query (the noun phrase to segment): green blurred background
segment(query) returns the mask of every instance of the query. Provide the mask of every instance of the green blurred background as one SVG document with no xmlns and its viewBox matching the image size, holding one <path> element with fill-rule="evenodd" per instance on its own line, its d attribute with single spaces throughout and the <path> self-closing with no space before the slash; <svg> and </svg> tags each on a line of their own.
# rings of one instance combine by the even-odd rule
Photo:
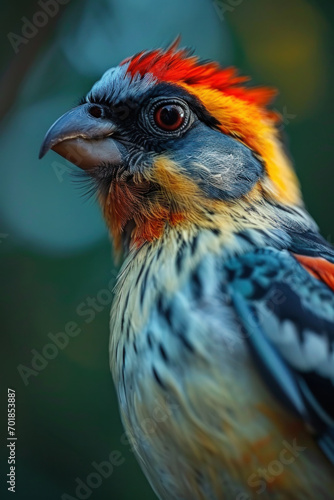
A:
<svg viewBox="0 0 334 500">
<path fill-rule="evenodd" d="M 46 1 L 17 0 L 2 6 L 1 27 L 1 58 L 3 71 L 0 86 L 1 137 L 0 225 L 2 336 L 1 360 L 3 389 L 1 403 L 2 430 L 6 429 L 6 387 L 15 388 L 17 402 L 16 499 L 154 499 L 153 494 L 131 453 L 122 430 L 108 364 L 108 351 L 110 292 L 116 273 L 106 230 L 94 200 L 87 201 L 71 177 L 72 167 L 51 151 L 41 162 L 37 158 L 40 144 L 49 125 L 78 100 L 104 71 L 138 50 L 166 45 L 181 33 L 183 44 L 192 46 L 201 57 L 219 60 L 224 65 L 236 65 L 256 83 L 277 86 L 281 92 L 273 107 L 283 114 L 284 127 L 302 186 L 307 206 L 319 224 L 324 235 L 331 241 L 334 229 L 333 161 L 334 15 L 334 0 L 227 0 L 215 3 L 209 0 L 94 0 L 51 0 L 46 14 Z M 25 382 L 17 369 L 31 369 L 34 349 L 40 354 L 50 342 L 50 335 L 69 329 L 69 322 L 75 322 L 81 331 L 62 349 L 47 351 L 50 358 L 46 365 L 26 374 Z M 113 472 L 101 480 L 89 474 L 96 472 L 93 464 L 108 460 L 112 451 L 117 452 Z M 2 490 L 6 493 L 5 475 L 8 471 L 6 447 L 2 446 Z M 92 488 L 75 492 L 78 478 L 86 484 L 88 476 Z M 96 300 L 94 313 L 82 315 L 91 299 Z M 40 25 L 36 30 L 29 22 Z"/>
</svg>

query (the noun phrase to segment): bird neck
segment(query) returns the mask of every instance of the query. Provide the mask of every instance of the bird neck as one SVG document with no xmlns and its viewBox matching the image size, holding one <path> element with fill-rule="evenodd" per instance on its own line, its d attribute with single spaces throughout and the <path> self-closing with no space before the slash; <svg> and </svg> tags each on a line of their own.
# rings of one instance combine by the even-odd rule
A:
<svg viewBox="0 0 334 500">
<path fill-rule="evenodd" d="M 112 182 L 107 199 L 100 199 L 104 214 L 105 219 L 110 232 L 116 254 L 124 253 L 125 255 L 133 248 L 137 249 L 142 247 L 146 243 L 151 243 L 160 239 L 164 234 L 166 227 L 175 227 L 185 221 L 185 214 L 178 211 L 176 207 L 172 208 L 168 202 L 163 202 L 161 194 L 150 182 L 142 182 L 138 185 L 128 181 Z"/>
<path fill-rule="evenodd" d="M 265 232 L 278 231 L 288 232 L 291 227 L 311 227 L 313 222 L 301 205 L 282 203 L 281 205 L 274 199 L 264 195 L 262 184 L 256 184 L 251 191 L 238 200 L 224 201 L 210 198 L 203 193 L 192 179 L 179 175 L 177 168 L 164 162 L 161 168 L 155 168 L 154 179 L 147 177 L 116 179 L 111 183 L 107 197 L 100 197 L 103 213 L 112 238 L 116 254 L 125 256 L 133 249 L 138 249 L 145 245 L 159 241 L 167 234 L 173 237 L 176 233 L 179 238 L 186 234 L 204 230 L 222 233 L 226 238 L 243 231 L 254 230 Z"/>
</svg>

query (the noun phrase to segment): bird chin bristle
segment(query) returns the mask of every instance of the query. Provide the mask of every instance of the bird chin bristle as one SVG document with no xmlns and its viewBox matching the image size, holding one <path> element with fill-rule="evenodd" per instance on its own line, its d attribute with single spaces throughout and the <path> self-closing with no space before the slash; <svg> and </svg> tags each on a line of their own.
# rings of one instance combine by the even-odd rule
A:
<svg viewBox="0 0 334 500">
<path fill-rule="evenodd" d="M 78 187 L 80 192 L 80 196 L 86 200 L 89 201 L 93 199 L 95 201 L 97 197 L 97 193 L 99 188 L 99 183 L 98 179 L 93 176 L 89 171 L 75 169 L 71 170 L 70 175 L 71 181 L 75 183 L 76 187 Z"/>
</svg>

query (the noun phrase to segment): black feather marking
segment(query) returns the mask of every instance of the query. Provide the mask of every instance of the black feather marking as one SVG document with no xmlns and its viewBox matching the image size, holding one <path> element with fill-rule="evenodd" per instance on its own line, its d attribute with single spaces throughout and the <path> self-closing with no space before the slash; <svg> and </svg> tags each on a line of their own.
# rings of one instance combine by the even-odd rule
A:
<svg viewBox="0 0 334 500">
<path fill-rule="evenodd" d="M 126 352 L 125 347 L 125 346 L 123 346 L 123 353 L 122 357 L 123 361 L 123 369 L 125 365 Z"/>
<path fill-rule="evenodd" d="M 245 241 L 251 245 L 253 245 L 253 242 L 251 238 L 247 233 L 243 232 L 244 233 L 239 233 L 238 232 L 237 237 Z"/>
<path fill-rule="evenodd" d="M 160 257 L 163 249 L 163 246 L 161 245 L 157 252 L 157 259 L 158 261 Z"/>
<path fill-rule="evenodd" d="M 252 293 L 250 298 L 253 300 L 259 300 L 263 298 L 266 294 L 267 292 L 267 288 L 261 285 L 259 282 L 255 281 L 252 280 L 252 286 L 253 288 Z"/>
<path fill-rule="evenodd" d="M 223 293 L 225 293 L 226 292 L 226 283 L 231 283 L 233 282 L 236 277 L 237 271 L 235 268 L 230 267 L 226 266 L 225 270 L 226 274 L 226 282 L 225 284 L 225 281 L 221 281 L 220 283 L 220 287 Z"/>
<path fill-rule="evenodd" d="M 144 270 L 144 266 L 143 264 L 139 272 L 135 283 L 135 288 L 138 285 L 140 278 Z"/>
<path fill-rule="evenodd" d="M 162 344 L 160 342 L 159 347 L 159 349 L 161 356 L 166 363 L 168 363 L 169 359 L 167 354 Z"/>
<path fill-rule="evenodd" d="M 145 292 L 147 288 L 147 282 L 149 270 L 149 268 L 148 267 L 145 273 L 141 284 L 140 297 L 140 304 L 142 308 L 144 300 L 145 294 Z"/>
<path fill-rule="evenodd" d="M 157 301 L 157 305 L 158 311 L 161 315 L 162 314 L 164 313 L 163 298 L 162 294 L 159 294 Z"/>
<path fill-rule="evenodd" d="M 193 295 L 195 299 L 200 299 L 202 295 L 202 287 L 200 279 L 197 270 L 194 270 L 191 276 L 191 280 Z"/>
<path fill-rule="evenodd" d="M 121 330 L 123 331 L 125 319 L 125 314 L 127 307 L 129 299 L 129 292 L 128 292 L 125 302 L 125 304 L 123 310 L 121 324 Z"/>
<path fill-rule="evenodd" d="M 148 331 L 147 334 L 147 342 L 150 349 L 152 349 L 153 346 L 152 341 L 152 335 L 150 331 Z"/>
<path fill-rule="evenodd" d="M 164 312 L 164 315 L 169 326 L 172 327 L 172 311 L 170 306 L 166 308 Z"/>
<path fill-rule="evenodd" d="M 191 247 L 191 254 L 194 255 L 197 249 L 198 243 L 198 236 L 196 236 L 198 235 L 194 236 L 191 242 L 190 249 Z"/>
<path fill-rule="evenodd" d="M 291 321 L 295 326 L 301 342 L 304 340 L 304 331 L 307 329 L 312 331 L 319 336 L 326 336 L 329 342 L 333 342 L 334 336 L 334 324 L 326 319 L 320 316 L 307 307 L 305 307 L 300 296 L 285 283 L 276 283 L 272 289 L 272 295 L 276 296 L 280 296 L 284 298 L 284 300 L 276 301 L 270 301 L 270 308 L 273 313 L 283 321 L 287 319 Z"/>
<path fill-rule="evenodd" d="M 312 394 L 318 403 L 327 414 L 334 420 L 334 409 L 333 400 L 329 396 L 333 391 L 333 382 L 329 379 L 322 376 L 314 372 L 306 372 L 301 374 L 302 378 L 306 383 Z"/>
<path fill-rule="evenodd" d="M 176 259 L 176 265 L 177 273 L 180 274 L 182 267 L 183 260 L 185 255 L 185 246 L 184 241 L 179 248 L 177 252 Z"/>
<path fill-rule="evenodd" d="M 162 389 L 166 389 L 166 388 L 157 372 L 155 367 L 153 365 L 152 370 L 153 374 L 155 379 Z"/>
<path fill-rule="evenodd" d="M 318 257 L 322 257 L 333 263 L 334 261 L 334 250 L 332 246 L 319 234 L 312 230 L 310 230 L 298 233 L 293 231 L 290 228 L 289 233 L 292 239 L 292 242 L 289 249 L 293 252 L 299 254 L 309 256 Z"/>
<path fill-rule="evenodd" d="M 130 332 L 130 321 L 129 321 L 127 326 L 126 335 L 127 340 L 129 340 Z"/>
<path fill-rule="evenodd" d="M 252 274 L 253 273 L 253 269 L 249 266 L 248 265 L 244 265 L 242 269 L 242 272 L 240 276 L 241 279 L 245 279 L 249 278 Z"/>
<path fill-rule="evenodd" d="M 184 346 L 188 351 L 192 353 L 194 352 L 194 348 L 193 346 L 188 339 L 184 333 L 179 333 L 178 337 Z"/>
</svg>

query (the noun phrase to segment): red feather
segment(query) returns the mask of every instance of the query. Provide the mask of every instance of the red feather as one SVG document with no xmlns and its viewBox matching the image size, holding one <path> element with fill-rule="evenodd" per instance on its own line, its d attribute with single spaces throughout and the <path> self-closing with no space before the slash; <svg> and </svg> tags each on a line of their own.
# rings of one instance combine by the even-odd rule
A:
<svg viewBox="0 0 334 500">
<path fill-rule="evenodd" d="M 294 254 L 296 258 L 299 262 L 308 272 L 321 281 L 322 281 L 334 291 L 334 264 L 321 257 L 316 258 L 312 257 Z"/>
<path fill-rule="evenodd" d="M 182 82 L 192 86 L 199 85 L 207 86 L 251 103 L 257 104 L 259 106 L 266 106 L 273 98 L 276 94 L 276 90 L 267 87 L 249 88 L 240 85 L 250 79 L 244 76 L 238 76 L 235 68 L 231 67 L 223 69 L 215 62 L 208 62 L 200 61 L 196 56 L 192 56 L 188 49 L 177 49 L 178 38 L 170 47 L 165 50 L 159 49 L 145 52 L 141 52 L 130 58 L 124 60 L 121 64 L 129 63 L 128 71 L 133 77 L 137 74 L 143 75 L 150 73 L 159 81 L 176 83 Z"/>
</svg>

